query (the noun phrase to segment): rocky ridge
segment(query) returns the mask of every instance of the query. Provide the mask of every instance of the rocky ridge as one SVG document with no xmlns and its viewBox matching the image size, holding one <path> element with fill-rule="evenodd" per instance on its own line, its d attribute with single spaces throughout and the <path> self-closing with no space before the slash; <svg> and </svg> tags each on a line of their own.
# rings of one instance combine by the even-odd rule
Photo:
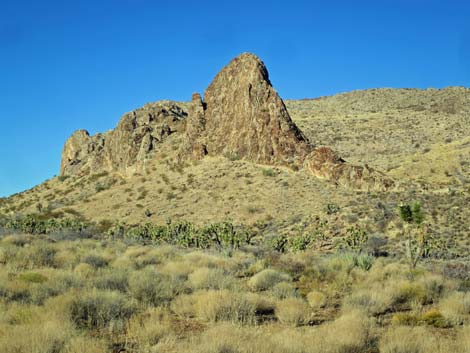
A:
<svg viewBox="0 0 470 353">
<path fill-rule="evenodd" d="M 179 154 L 179 159 L 200 159 L 206 156 L 225 156 L 235 159 L 243 159 L 255 163 L 288 167 L 297 170 L 302 168 L 317 177 L 329 180 L 337 184 L 360 189 L 388 189 L 394 185 L 393 181 L 381 173 L 366 166 L 354 166 L 347 163 L 328 147 L 317 147 L 314 142 L 310 142 L 292 120 L 283 101 L 272 86 L 267 69 L 262 61 L 256 55 L 244 53 L 234 59 L 218 73 L 204 93 L 203 99 L 199 94 L 194 93 L 187 112 L 173 102 L 150 104 L 123 116 L 115 129 L 107 133 L 90 136 L 84 129 L 74 133 L 64 146 L 61 165 L 61 175 L 73 175 L 104 171 L 118 171 L 126 173 L 135 171 L 140 163 L 151 156 L 155 149 L 155 145 L 164 141 L 167 136 L 186 127 Z"/>
</svg>

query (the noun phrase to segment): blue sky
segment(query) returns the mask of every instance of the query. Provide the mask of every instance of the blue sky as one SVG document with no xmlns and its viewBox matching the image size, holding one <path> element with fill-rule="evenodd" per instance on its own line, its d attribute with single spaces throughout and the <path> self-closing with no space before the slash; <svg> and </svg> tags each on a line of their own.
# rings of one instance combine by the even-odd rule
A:
<svg viewBox="0 0 470 353">
<path fill-rule="evenodd" d="M 47 1 L 0 0 L 0 196 L 6 196 L 33 186 L 58 173 L 62 146 L 67 137 L 76 129 L 84 128 L 93 133 L 114 128 L 122 114 L 148 102 L 163 99 L 188 100 L 194 91 L 202 92 L 220 68 L 241 52 L 250 51 L 260 56 L 268 67 L 273 84 L 283 98 L 309 98 L 357 89 L 380 87 L 443 87 L 451 85 L 470 86 L 470 1 L 404 1 L 400 0 L 348 1 L 175 1 L 113 0 Z"/>
</svg>

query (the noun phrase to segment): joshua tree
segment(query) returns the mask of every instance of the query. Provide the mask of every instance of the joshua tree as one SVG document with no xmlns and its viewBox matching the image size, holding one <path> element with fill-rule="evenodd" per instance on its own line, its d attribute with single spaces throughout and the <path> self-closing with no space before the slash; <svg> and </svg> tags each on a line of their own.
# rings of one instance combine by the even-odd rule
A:
<svg viewBox="0 0 470 353">
<path fill-rule="evenodd" d="M 418 263 L 419 259 L 430 252 L 427 233 L 423 223 L 424 221 L 424 214 L 422 210 L 420 202 L 415 201 L 409 204 L 403 204 L 399 206 L 399 212 L 400 218 L 405 222 L 405 233 L 406 241 L 405 239 L 406 256 L 412 269 L 414 269 Z"/>
</svg>

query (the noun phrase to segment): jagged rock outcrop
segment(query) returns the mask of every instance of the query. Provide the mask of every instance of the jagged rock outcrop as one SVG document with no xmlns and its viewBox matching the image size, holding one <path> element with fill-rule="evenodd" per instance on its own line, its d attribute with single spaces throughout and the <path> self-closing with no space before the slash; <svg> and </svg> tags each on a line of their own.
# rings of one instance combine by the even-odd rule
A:
<svg viewBox="0 0 470 353">
<path fill-rule="evenodd" d="M 258 163 L 285 165 L 301 165 L 304 158 L 311 151 L 311 147 L 306 138 L 292 121 L 282 100 L 272 86 L 270 82 L 267 69 L 261 60 L 253 54 L 245 53 L 234 59 L 219 72 L 204 94 L 204 103 L 198 94 L 194 95 L 187 122 L 187 138 L 189 146 L 189 154 L 200 158 L 204 155 L 219 155 L 234 156 Z"/>
<path fill-rule="evenodd" d="M 204 101 L 199 94 L 194 94 L 187 119 L 186 138 L 181 155 L 193 158 L 201 158 L 207 155 L 218 155 L 233 156 L 262 164 L 283 165 L 295 168 L 303 167 L 317 177 L 327 179 L 339 184 L 361 189 L 386 189 L 393 186 L 393 182 L 384 175 L 366 166 L 352 166 L 336 155 L 334 151 L 327 147 L 316 148 L 304 135 L 291 119 L 284 103 L 272 86 L 264 63 L 256 55 L 245 53 L 234 59 L 220 71 L 204 93 Z"/>
<path fill-rule="evenodd" d="M 84 130 L 76 130 L 66 142 L 63 149 L 60 168 L 60 175 L 74 175 L 84 173 L 89 173 L 103 168 L 104 160 L 104 153 L 105 143 L 110 133 L 92 135 L 91 137 L 88 131 Z"/>
<path fill-rule="evenodd" d="M 121 171 L 126 172 L 139 162 L 145 160 L 155 149 L 156 145 L 164 141 L 166 137 L 182 128 L 183 122 L 187 115 L 186 111 L 173 102 L 164 101 L 145 105 L 139 109 L 126 114 L 122 117 L 116 128 L 106 133 L 92 136 L 85 130 L 78 130 L 68 139 L 63 148 L 60 172 L 61 175 L 80 175 L 106 171 Z"/>
<path fill-rule="evenodd" d="M 316 177 L 332 181 L 338 185 L 350 187 L 357 189 L 374 190 L 386 190 L 395 186 L 394 181 L 382 173 L 371 168 L 367 164 L 364 166 L 356 166 L 348 163 L 340 157 L 331 148 L 325 147 L 320 147 L 313 150 L 311 154 L 307 156 L 304 162 L 304 168 Z"/>
</svg>

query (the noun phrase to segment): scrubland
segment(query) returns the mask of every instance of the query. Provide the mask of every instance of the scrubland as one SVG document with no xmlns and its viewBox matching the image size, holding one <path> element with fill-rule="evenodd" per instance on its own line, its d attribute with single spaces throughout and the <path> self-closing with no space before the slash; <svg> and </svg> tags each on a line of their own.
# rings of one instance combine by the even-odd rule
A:
<svg viewBox="0 0 470 353">
<path fill-rule="evenodd" d="M 131 239 L 112 239 L 74 234 L 31 235 L 5 232 L 0 241 L 0 348 L 4 353 L 147 352 L 383 352 L 389 353 L 470 352 L 470 281 L 466 261 L 454 262 L 433 260 L 421 261 L 415 269 L 399 256 L 371 256 L 367 250 L 359 252 L 340 250 L 326 254 L 312 250 L 278 252 L 263 244 L 242 246 L 237 249 L 196 249 L 163 244 L 154 245 Z"/>
</svg>

